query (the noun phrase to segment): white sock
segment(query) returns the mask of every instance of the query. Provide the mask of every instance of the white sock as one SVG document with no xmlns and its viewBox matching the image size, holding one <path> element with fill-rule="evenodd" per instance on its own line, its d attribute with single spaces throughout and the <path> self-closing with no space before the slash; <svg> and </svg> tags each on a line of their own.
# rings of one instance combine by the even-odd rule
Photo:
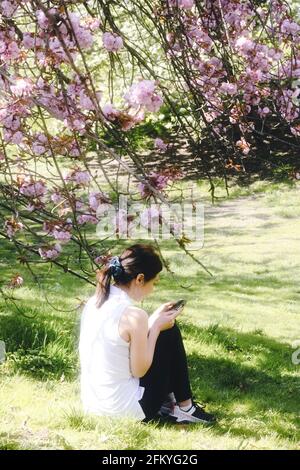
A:
<svg viewBox="0 0 300 470">
<path fill-rule="evenodd" d="M 180 406 L 180 408 L 182 411 L 189 412 L 187 411 L 192 410 L 193 407 L 192 403 L 191 405 L 184 406 Z"/>
</svg>

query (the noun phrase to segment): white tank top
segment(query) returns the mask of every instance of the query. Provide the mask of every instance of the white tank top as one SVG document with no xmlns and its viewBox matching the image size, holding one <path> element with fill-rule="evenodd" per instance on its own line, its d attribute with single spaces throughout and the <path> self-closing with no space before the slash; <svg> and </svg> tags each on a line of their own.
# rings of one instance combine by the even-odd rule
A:
<svg viewBox="0 0 300 470">
<path fill-rule="evenodd" d="M 142 398 L 144 387 L 140 386 L 139 378 L 133 377 L 130 370 L 130 358 L 129 353 L 130 343 L 126 342 L 119 334 L 119 325 L 120 319 L 126 307 L 132 303 L 130 297 L 119 287 L 111 285 L 109 298 L 104 302 L 100 308 L 96 307 L 96 296 L 91 297 L 87 302 L 82 313 L 80 332 L 79 350 L 81 370 L 81 396 L 83 407 L 85 412 L 101 415 L 116 416 L 122 417 L 127 416 L 140 420 L 144 419 L 145 415 L 138 401 Z"/>
</svg>

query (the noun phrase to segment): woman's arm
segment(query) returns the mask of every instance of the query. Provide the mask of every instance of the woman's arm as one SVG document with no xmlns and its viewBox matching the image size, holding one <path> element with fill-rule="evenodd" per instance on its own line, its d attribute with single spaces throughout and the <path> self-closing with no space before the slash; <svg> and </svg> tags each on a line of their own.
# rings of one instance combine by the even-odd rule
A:
<svg viewBox="0 0 300 470">
<path fill-rule="evenodd" d="M 127 315 L 129 323 L 130 347 L 130 362 L 131 372 L 134 377 L 143 377 L 150 367 L 152 363 L 157 339 L 161 331 L 173 327 L 175 318 L 178 314 L 178 311 L 170 310 L 166 310 L 170 303 L 162 305 L 158 314 L 151 318 L 151 323 L 148 314 L 142 309 L 135 307 L 130 307 L 130 310 Z"/>
<path fill-rule="evenodd" d="M 153 324 L 149 331 L 148 322 L 148 315 L 144 310 L 137 308 L 132 308 L 128 317 L 130 327 L 129 331 L 130 339 L 130 362 L 131 372 L 134 377 L 140 377 L 144 376 L 152 364 L 156 342 L 160 332 L 158 324 Z"/>
</svg>

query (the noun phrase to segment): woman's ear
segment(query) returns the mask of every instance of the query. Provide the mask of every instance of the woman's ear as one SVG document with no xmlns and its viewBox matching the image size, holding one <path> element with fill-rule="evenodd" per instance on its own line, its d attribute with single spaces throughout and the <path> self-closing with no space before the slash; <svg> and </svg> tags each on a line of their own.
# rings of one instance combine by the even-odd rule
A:
<svg viewBox="0 0 300 470">
<path fill-rule="evenodd" d="M 139 273 L 141 274 L 138 274 L 136 278 L 136 282 L 139 286 L 143 286 L 145 282 L 144 278 L 144 274 L 143 273 Z"/>
</svg>

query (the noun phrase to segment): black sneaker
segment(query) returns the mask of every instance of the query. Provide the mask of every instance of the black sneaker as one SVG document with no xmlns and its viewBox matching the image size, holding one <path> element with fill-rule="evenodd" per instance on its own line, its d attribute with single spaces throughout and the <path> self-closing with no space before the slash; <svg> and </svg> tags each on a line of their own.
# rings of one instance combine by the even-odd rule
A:
<svg viewBox="0 0 300 470">
<path fill-rule="evenodd" d="M 207 424 L 212 424 L 216 422 L 216 418 L 211 414 L 204 411 L 204 406 L 200 405 L 196 402 L 192 400 L 192 404 L 189 410 L 185 411 L 181 409 L 179 405 L 175 405 L 173 409 L 170 414 L 170 417 L 176 418 L 176 424 L 202 423 Z"/>
</svg>

